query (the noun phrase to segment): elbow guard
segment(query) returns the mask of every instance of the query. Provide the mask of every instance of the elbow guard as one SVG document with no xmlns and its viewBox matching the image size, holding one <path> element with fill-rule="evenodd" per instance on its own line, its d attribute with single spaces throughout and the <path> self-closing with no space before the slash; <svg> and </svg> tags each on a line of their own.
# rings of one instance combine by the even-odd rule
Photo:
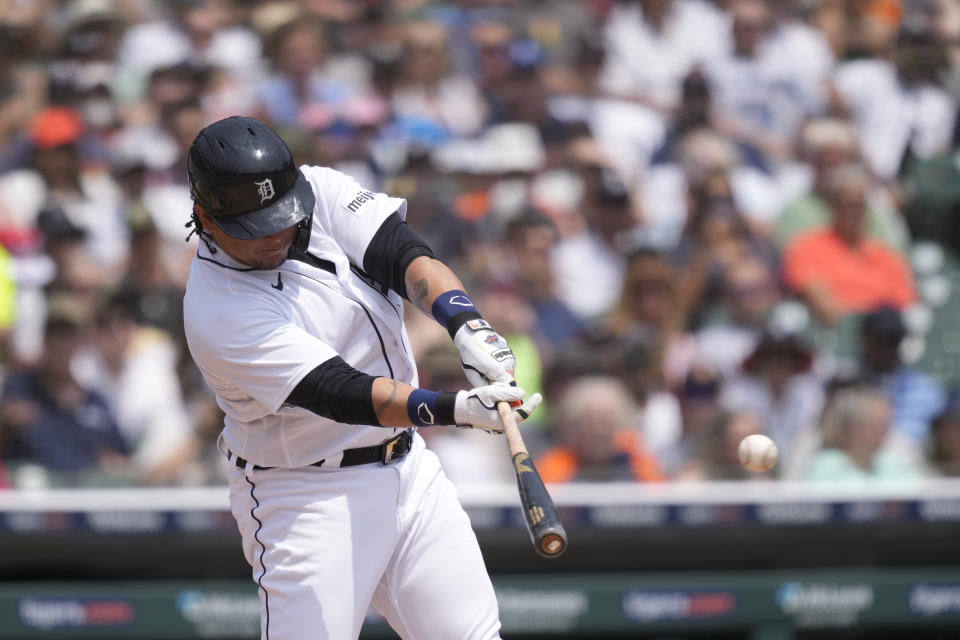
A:
<svg viewBox="0 0 960 640">
<path fill-rule="evenodd" d="M 354 369 L 338 356 L 326 361 L 309 372 L 291 392 L 286 401 L 289 404 L 303 408 L 340 423 L 351 424 L 381 426 L 372 405 L 371 393 L 374 377 Z"/>
<path fill-rule="evenodd" d="M 368 245 L 363 260 L 363 271 L 374 281 L 408 299 L 405 281 L 405 273 L 409 263 L 421 255 L 434 256 L 433 252 L 423 239 L 404 222 L 398 213 L 393 213 L 382 224 Z"/>
</svg>

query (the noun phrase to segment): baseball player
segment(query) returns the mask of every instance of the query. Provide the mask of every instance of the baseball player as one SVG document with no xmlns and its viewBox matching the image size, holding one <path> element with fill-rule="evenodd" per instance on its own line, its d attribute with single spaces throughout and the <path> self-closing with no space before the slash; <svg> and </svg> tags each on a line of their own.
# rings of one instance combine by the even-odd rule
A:
<svg viewBox="0 0 960 640">
<path fill-rule="evenodd" d="M 525 392 L 514 384 L 515 357 L 504 340 L 480 316 L 457 277 L 404 222 L 406 201 L 364 189 L 350 177 L 329 168 L 295 165 L 289 149 L 272 129 L 249 117 L 228 117 L 201 130 L 188 152 L 188 169 L 194 206 L 190 224 L 201 240 L 190 270 L 184 302 L 184 323 L 190 351 L 226 416 L 218 445 L 230 462 L 230 503 L 260 596 L 263 640 L 305 640 L 357 638 L 370 602 L 404 639 L 499 639 L 498 605 L 469 521 L 434 454 L 426 449 L 416 428 L 451 424 L 501 432 L 496 402 L 511 401 L 518 420 L 526 418 L 541 401 L 537 393 L 521 404 Z M 402 296 L 445 326 L 458 349 L 472 391 L 446 392 L 419 388 L 416 367 L 402 319 Z"/>
</svg>

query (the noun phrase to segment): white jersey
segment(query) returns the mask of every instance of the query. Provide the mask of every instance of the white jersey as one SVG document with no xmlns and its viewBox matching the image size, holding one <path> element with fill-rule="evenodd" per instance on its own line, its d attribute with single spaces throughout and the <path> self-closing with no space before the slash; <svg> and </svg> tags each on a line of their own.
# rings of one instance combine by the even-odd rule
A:
<svg viewBox="0 0 960 640">
<path fill-rule="evenodd" d="M 357 273 L 369 242 L 386 218 L 395 212 L 405 217 L 406 201 L 363 189 L 355 180 L 330 168 L 301 166 L 316 196 L 309 250 L 319 266 L 290 258 L 272 270 L 252 269 L 228 256 L 222 249 L 213 252 L 201 241 L 191 266 L 184 301 L 184 324 L 189 350 L 226 416 L 222 439 L 230 451 L 260 466 L 300 467 L 325 459 L 332 463 L 344 449 L 379 444 L 394 432 L 381 427 L 340 424 L 284 402 L 307 373 L 338 354 L 347 364 L 369 375 L 393 378 L 417 386 L 416 366 L 402 320 L 402 299 L 393 291 L 383 293 Z"/>
</svg>

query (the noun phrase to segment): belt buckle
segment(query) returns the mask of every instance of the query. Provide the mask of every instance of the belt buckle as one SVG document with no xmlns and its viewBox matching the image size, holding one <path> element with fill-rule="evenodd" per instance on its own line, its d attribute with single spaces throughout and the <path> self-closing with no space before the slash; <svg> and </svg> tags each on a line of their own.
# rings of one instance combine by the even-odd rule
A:
<svg viewBox="0 0 960 640">
<path fill-rule="evenodd" d="M 404 431 L 393 438 L 381 444 L 380 451 L 380 460 L 382 464 L 387 465 L 403 457 L 409 451 L 410 445 L 410 436 L 409 431 Z"/>
</svg>

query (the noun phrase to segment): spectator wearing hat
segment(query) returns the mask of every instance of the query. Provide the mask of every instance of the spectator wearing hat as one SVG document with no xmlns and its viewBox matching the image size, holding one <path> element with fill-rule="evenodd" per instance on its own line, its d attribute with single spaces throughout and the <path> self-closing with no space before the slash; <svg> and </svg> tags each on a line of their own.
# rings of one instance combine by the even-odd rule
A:
<svg viewBox="0 0 960 640">
<path fill-rule="evenodd" d="M 783 257 L 783 276 L 788 287 L 805 301 L 822 323 L 831 326 L 850 314 L 865 312 L 884 304 L 902 309 L 915 299 L 913 275 L 903 257 L 898 252 L 867 234 L 866 219 L 866 195 L 871 180 L 862 166 L 846 165 L 833 170 L 827 184 L 827 191 L 831 212 L 831 224 L 800 235 L 786 246 Z"/>
<path fill-rule="evenodd" d="M 40 357 L 43 349 L 43 327 L 50 299 L 68 297 L 76 305 L 91 309 L 98 289 L 104 281 L 103 273 L 93 262 L 87 250 L 87 233 L 71 221 L 62 207 L 49 204 L 41 208 L 36 221 L 36 230 L 42 241 L 38 251 L 18 255 L 16 259 L 20 272 L 17 296 L 17 312 L 11 338 L 12 356 L 18 361 L 32 363 Z"/>
<path fill-rule="evenodd" d="M 70 108 L 57 106 L 44 109 L 35 116 L 27 132 L 32 148 L 32 160 L 29 167 L 0 176 L 0 199 L 6 207 L 8 218 L 5 223 L 17 230 L 30 230 L 35 226 L 41 208 L 48 205 L 60 206 L 72 224 L 86 232 L 86 250 L 92 260 L 105 267 L 114 267 L 122 263 L 127 254 L 126 231 L 122 216 L 120 192 L 109 173 L 102 168 L 86 163 L 81 147 L 84 131 L 84 124 L 79 114 Z M 23 250 L 33 248 L 28 244 Z"/>
<path fill-rule="evenodd" d="M 934 473 L 946 477 L 960 477 L 960 391 L 954 389 L 949 395 L 948 399 L 941 410 L 932 422 L 929 446 L 929 460 Z"/>
<path fill-rule="evenodd" d="M 912 440 L 919 446 L 926 445 L 929 435 L 930 423 L 942 410 L 946 401 L 946 393 L 939 381 L 931 375 L 904 362 L 900 354 L 900 347 L 907 332 L 900 311 L 886 305 L 864 315 L 860 328 L 860 348 L 858 377 L 884 391 L 890 400 L 893 412 L 891 425 L 895 432 Z"/>
<path fill-rule="evenodd" d="M 721 405 L 729 411 L 750 413 L 758 418 L 766 434 L 777 444 L 782 457 L 788 458 L 799 438 L 816 424 L 824 399 L 823 386 L 811 371 L 813 352 L 799 335 L 767 328 L 750 354 L 743 362 L 738 373 L 731 377 L 721 391 Z"/>
</svg>

